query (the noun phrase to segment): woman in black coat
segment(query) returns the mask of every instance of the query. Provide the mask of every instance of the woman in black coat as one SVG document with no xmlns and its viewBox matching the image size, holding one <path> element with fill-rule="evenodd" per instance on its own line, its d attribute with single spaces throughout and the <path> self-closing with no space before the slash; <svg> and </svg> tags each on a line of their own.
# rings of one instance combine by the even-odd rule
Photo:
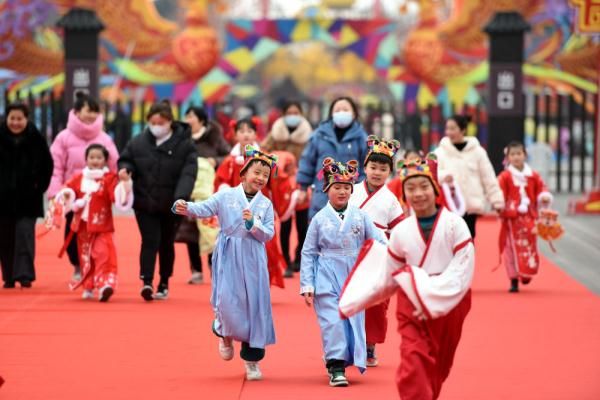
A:
<svg viewBox="0 0 600 400">
<path fill-rule="evenodd" d="M 147 115 L 148 126 L 142 133 L 131 140 L 124 149 L 118 162 L 120 175 L 127 173 L 132 174 L 134 195 L 134 208 L 137 222 L 142 238 L 142 244 L 140 258 L 140 278 L 143 282 L 141 294 L 146 301 L 154 299 L 166 299 L 168 295 L 168 283 L 173 271 L 175 254 L 174 241 L 179 219 L 169 210 L 176 199 L 189 198 L 193 189 L 197 171 L 197 151 L 190 138 L 190 129 L 188 124 L 174 121 L 170 104 L 164 101 L 152 106 Z M 157 253 L 159 257 L 159 270 L 160 280 L 155 294 L 153 291 L 153 280 Z"/>
<path fill-rule="evenodd" d="M 0 124 L 0 261 L 5 288 L 15 288 L 15 282 L 19 282 L 21 287 L 29 288 L 36 277 L 34 265 L 35 251 L 35 225 L 37 217 L 42 217 L 44 213 L 43 204 L 43 195 L 49 185 L 53 168 L 53 162 L 46 141 L 34 124 L 28 121 L 29 111 L 25 104 L 15 103 L 8 106 L 6 110 L 6 120 Z"/>
<path fill-rule="evenodd" d="M 206 158 L 212 166 L 216 169 L 225 156 L 229 155 L 231 148 L 224 138 L 220 127 L 215 123 L 209 120 L 207 115 L 203 108 L 193 106 L 187 109 L 185 116 L 185 121 L 191 126 L 191 137 L 196 147 L 198 153 L 198 157 Z M 200 240 L 199 233 L 195 219 L 184 218 L 177 233 L 176 240 L 179 242 L 186 242 L 192 275 L 188 281 L 189 284 L 199 284 L 203 283 L 203 275 L 199 241 Z M 208 258 L 210 266 L 211 256 Z"/>
</svg>

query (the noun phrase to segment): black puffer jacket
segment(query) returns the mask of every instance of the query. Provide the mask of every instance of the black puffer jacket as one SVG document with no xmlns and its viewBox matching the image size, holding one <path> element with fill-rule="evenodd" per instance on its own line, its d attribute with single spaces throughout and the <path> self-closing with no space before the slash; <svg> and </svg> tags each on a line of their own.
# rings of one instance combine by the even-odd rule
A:
<svg viewBox="0 0 600 400">
<path fill-rule="evenodd" d="M 44 215 L 43 204 L 43 195 L 49 185 L 53 169 L 53 161 L 46 141 L 35 126 L 30 122 L 21 135 L 14 135 L 10 132 L 6 123 L 2 122 L 0 126 L 0 216 L 7 217 L 40 217 Z"/>
<path fill-rule="evenodd" d="M 156 147 L 156 140 L 147 127 L 140 135 L 131 140 L 124 149 L 118 162 L 119 169 L 124 168 L 133 173 L 134 203 L 134 209 L 151 213 L 168 213 L 174 201 L 179 198 L 188 199 L 193 189 L 197 171 L 197 153 L 196 148 L 190 137 L 190 128 L 188 124 L 173 121 L 172 126 L 173 135 L 166 142 Z"/>
</svg>

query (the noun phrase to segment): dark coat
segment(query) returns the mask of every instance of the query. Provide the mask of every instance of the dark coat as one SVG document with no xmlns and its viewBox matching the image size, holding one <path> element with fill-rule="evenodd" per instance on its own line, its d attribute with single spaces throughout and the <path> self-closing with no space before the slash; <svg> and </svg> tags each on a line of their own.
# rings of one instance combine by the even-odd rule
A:
<svg viewBox="0 0 600 400">
<path fill-rule="evenodd" d="M 124 149 L 118 162 L 119 169 L 125 168 L 132 173 L 134 196 L 134 209 L 150 213 L 169 213 L 173 202 L 178 199 L 188 199 L 193 189 L 197 172 L 197 153 L 196 148 L 190 138 L 190 129 L 188 124 L 177 122 L 172 122 L 172 136 L 166 142 L 156 147 L 156 140 L 147 127 L 141 134 L 131 140 Z"/>
<path fill-rule="evenodd" d="M 0 216 L 7 217 L 40 217 L 44 216 L 43 195 L 49 185 L 53 169 L 53 161 L 46 141 L 34 124 L 29 122 L 24 132 L 20 135 L 14 135 L 10 132 L 6 123 L 2 122 L 0 126 Z"/>
<path fill-rule="evenodd" d="M 219 166 L 225 156 L 229 155 L 231 148 L 224 138 L 220 126 L 213 122 L 209 122 L 206 127 L 206 130 L 202 137 L 197 140 L 193 140 L 196 146 L 198 153 L 198 157 L 210 158 L 214 158 Z"/>
</svg>

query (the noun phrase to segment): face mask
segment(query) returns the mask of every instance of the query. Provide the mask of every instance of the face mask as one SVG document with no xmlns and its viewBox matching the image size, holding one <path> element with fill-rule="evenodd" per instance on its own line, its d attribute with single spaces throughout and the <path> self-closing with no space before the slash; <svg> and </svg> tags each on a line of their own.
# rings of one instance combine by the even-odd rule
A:
<svg viewBox="0 0 600 400">
<path fill-rule="evenodd" d="M 286 115 L 284 118 L 285 125 L 291 127 L 296 127 L 300 124 L 301 120 L 301 116 L 297 115 Z"/>
<path fill-rule="evenodd" d="M 340 128 L 345 128 L 349 126 L 350 126 L 354 119 L 352 113 L 347 111 L 334 112 L 332 118 L 335 125 Z"/>
<path fill-rule="evenodd" d="M 150 125 L 149 128 L 150 131 L 155 137 L 160 139 L 160 138 L 164 137 L 168 134 L 170 130 L 170 126 L 166 125 Z"/>
</svg>

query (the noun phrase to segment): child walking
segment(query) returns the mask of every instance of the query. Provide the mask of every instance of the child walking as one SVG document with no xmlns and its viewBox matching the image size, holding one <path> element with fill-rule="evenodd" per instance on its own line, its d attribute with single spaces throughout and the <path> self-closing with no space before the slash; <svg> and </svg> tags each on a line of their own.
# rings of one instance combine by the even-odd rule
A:
<svg viewBox="0 0 600 400">
<path fill-rule="evenodd" d="M 86 166 L 81 173 L 75 175 L 57 195 L 67 206 L 67 211 L 73 211 L 74 215 L 71 225 L 71 231 L 76 233 L 78 238 L 77 244 L 79 257 L 82 272 L 80 281 L 73 281 L 70 285 L 72 291 L 81 286 L 84 288 L 82 298 L 91 300 L 94 296 L 94 290 L 98 290 L 98 297 L 101 302 L 107 302 L 113 294 L 117 284 L 117 259 L 113 238 L 114 226 L 112 212 L 112 204 L 122 211 L 130 210 L 133 203 L 132 182 L 129 175 L 123 172 L 118 175 L 108 170 L 109 151 L 101 144 L 92 144 L 85 149 Z M 61 252 L 65 250 L 71 237 L 69 235 Z"/>
<path fill-rule="evenodd" d="M 376 226 L 389 238 L 391 230 L 403 219 L 403 212 L 399 201 L 386 185 L 387 180 L 393 170 L 393 159 L 400 145 L 397 140 L 387 141 L 381 140 L 376 136 L 370 135 L 367 141 L 368 152 L 364 163 L 366 178 L 363 182 L 356 184 L 349 203 L 366 212 Z M 388 322 L 387 318 L 389 299 L 366 310 L 365 315 L 365 322 L 367 349 L 367 367 L 374 367 L 378 365 L 378 361 L 375 351 L 375 346 L 385 342 Z"/>
<path fill-rule="evenodd" d="M 357 258 L 359 250 L 365 240 L 372 238 L 385 243 L 385 237 L 375 226 L 367 214 L 358 208 L 348 204 L 358 172 L 358 164 L 354 159 L 345 164 L 327 157 L 323 162 L 324 185 L 323 190 L 328 196 L 328 204 L 314 216 L 309 226 L 302 252 L 300 278 L 301 292 L 308 306 L 314 305 L 320 327 L 325 361 L 331 386 L 348 386 L 348 381 L 345 375 L 345 368 L 350 365 L 356 365 L 362 373 L 366 366 L 366 345 L 364 313 L 360 313 L 347 320 L 342 320 L 338 311 L 338 304 L 342 288 Z"/>
<path fill-rule="evenodd" d="M 246 148 L 246 160 L 240 171 L 241 183 L 234 187 L 221 190 L 203 202 L 191 203 L 180 200 L 176 201 L 173 207 L 174 213 L 199 218 L 218 217 L 221 229 L 213 255 L 211 303 L 215 312 L 213 331 L 219 338 L 219 353 L 224 360 L 232 360 L 234 351 L 233 340 L 241 342 L 240 356 L 245 362 L 247 380 L 259 380 L 263 378 L 258 363 L 265 356 L 265 346 L 276 343 L 272 315 L 265 243 L 272 239 L 274 232 L 274 218 L 272 202 L 260 192 L 267 183 L 277 160 L 272 156 L 263 153 L 249 145 Z"/>
<path fill-rule="evenodd" d="M 519 142 L 510 142 L 505 151 L 508 164 L 506 168 L 498 177 L 500 187 L 504 195 L 506 205 L 504 210 L 501 214 L 502 222 L 499 241 L 501 257 L 511 284 L 508 292 L 515 293 L 519 291 L 519 280 L 524 284 L 528 284 L 538 271 L 539 265 L 539 257 L 537 249 L 536 223 L 539 208 L 550 208 L 553 197 L 548 191 L 540 175 L 525 162 L 527 155 L 524 145 Z"/>
</svg>

